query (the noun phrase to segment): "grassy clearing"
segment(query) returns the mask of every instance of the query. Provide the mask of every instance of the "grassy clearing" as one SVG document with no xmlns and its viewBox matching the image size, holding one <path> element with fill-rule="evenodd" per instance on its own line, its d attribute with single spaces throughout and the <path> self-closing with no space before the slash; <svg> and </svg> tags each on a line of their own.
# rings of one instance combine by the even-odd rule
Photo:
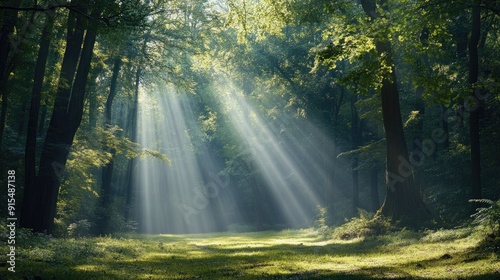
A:
<svg viewBox="0 0 500 280">
<path fill-rule="evenodd" d="M 490 251 L 480 249 L 481 234 L 470 229 L 430 231 L 417 233 L 405 230 L 379 237 L 346 241 L 340 240 L 324 240 L 313 229 L 246 233 L 226 233 L 179 235 L 125 235 L 114 237 L 71 239 L 53 239 L 41 236 L 33 236 L 19 240 L 15 274 L 7 272 L 7 265 L 1 264 L 0 279 L 236 279 L 384 279 L 388 278 L 417 279 L 500 279 L 500 262 L 498 256 Z M 5 256 L 7 246 L 3 246 L 0 251 Z"/>
</svg>

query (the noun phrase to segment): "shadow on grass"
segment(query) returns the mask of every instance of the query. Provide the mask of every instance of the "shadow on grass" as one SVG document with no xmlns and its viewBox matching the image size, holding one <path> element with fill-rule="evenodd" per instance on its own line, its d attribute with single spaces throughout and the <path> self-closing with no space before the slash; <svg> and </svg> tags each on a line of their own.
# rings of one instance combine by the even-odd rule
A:
<svg viewBox="0 0 500 280">
<path fill-rule="evenodd" d="M 264 279 L 385 279 L 389 278 L 394 279 L 434 279 L 433 277 L 415 276 L 408 275 L 402 269 L 395 267 L 382 266 L 371 268 L 366 268 L 347 272 L 317 269 L 319 270 L 281 272 L 271 273 L 250 271 L 253 269 L 264 266 L 253 263 L 249 263 L 250 259 L 246 258 L 235 258 L 233 256 L 227 265 L 217 265 L 210 267 L 204 267 L 195 271 L 191 269 L 199 263 L 197 261 L 189 260 L 183 260 L 169 261 L 160 259 L 155 261 L 147 262 L 142 262 L 132 265 L 130 263 L 118 262 L 109 265 L 103 264 L 102 270 L 98 271 L 86 271 L 74 268 L 63 267 L 59 270 L 53 267 L 49 268 L 44 266 L 33 267 L 33 273 L 28 273 L 16 274 L 14 277 L 10 276 L 6 278 L 0 276 L 0 279 L 21 279 L 26 280 L 31 279 L 36 280 L 59 279 L 80 279 L 84 280 L 97 279 L 185 279 L 247 279 L 251 280 Z M 455 279 L 469 279 L 478 280 L 499 279 L 500 274 L 496 273 L 487 273 L 464 278 L 452 278 Z M 211 262 L 217 261 L 218 258 L 208 258 L 200 261 Z M 239 264 L 238 268 L 229 267 L 235 263 Z M 227 263 L 227 258 L 223 260 Z"/>
<path fill-rule="evenodd" d="M 401 249 L 398 245 L 384 246 L 392 244 L 393 238 L 374 238 L 352 242 L 327 243 L 323 245 L 316 245 L 315 241 L 310 243 L 298 241 L 292 245 L 293 238 L 286 239 L 288 243 L 281 244 L 271 239 L 283 236 L 279 233 L 269 235 L 251 234 L 238 236 L 234 234 L 207 235 L 210 245 L 204 245 L 204 235 L 184 236 L 165 235 L 155 236 L 131 236 L 126 239 L 103 238 L 61 241 L 54 242 L 50 247 L 53 253 L 52 257 L 28 260 L 20 256 L 16 274 L 8 274 L 6 267 L 0 267 L 0 279 L 125 279 L 355 279 L 433 279 L 424 271 L 434 268 L 483 260 L 489 257 L 476 248 L 456 253 L 452 256 L 432 257 L 418 261 L 410 261 L 400 264 L 389 265 L 386 263 L 357 265 L 355 259 L 362 259 L 378 255 L 396 255 Z M 500 279 L 500 274 L 495 271 L 486 273 L 480 272 L 466 279 Z M 414 236 L 401 236 L 398 241 L 407 244 L 413 242 Z M 222 245 L 217 242 L 227 239 L 235 242 Z M 171 250 L 170 246 L 181 248 Z"/>
<path fill-rule="evenodd" d="M 138 261 L 133 264 L 125 262 L 114 263 L 104 269 L 112 270 L 118 266 L 130 271 L 137 271 L 136 276 L 126 279 L 147 279 L 151 276 L 154 279 L 274 279 L 398 279 L 436 279 L 422 275 L 411 275 L 407 273 L 405 267 L 417 264 L 417 262 L 396 266 L 381 265 L 368 268 L 359 268 L 346 271 L 337 271 L 328 269 L 312 269 L 305 271 L 299 268 L 281 263 L 275 263 L 266 256 L 230 256 L 222 255 L 212 255 L 196 259 L 190 259 L 168 256 L 155 257 L 147 261 Z M 493 272 L 466 277 L 466 279 L 499 279 L 500 274 Z M 432 258 L 419 263 L 423 263 L 428 267 L 445 265 L 446 260 Z M 452 279 L 465 279 L 456 277 Z M 288 270 L 286 271 L 275 271 L 277 270 Z M 119 277 L 115 279 L 125 279 Z"/>
<path fill-rule="evenodd" d="M 371 253 L 385 253 L 397 250 L 397 248 L 381 248 L 381 246 L 388 243 L 378 240 L 371 240 L 369 241 L 364 241 L 348 243 L 334 243 L 322 245 L 304 245 L 300 243 L 296 244 L 281 244 L 265 246 L 247 246 L 223 248 L 216 246 L 203 246 L 202 249 L 208 252 L 223 255 L 258 252 L 258 253 L 274 255 L 274 257 L 281 259 L 285 259 L 289 257 L 289 254 L 299 254 L 305 256 L 323 256 L 327 255 L 334 256 L 342 256 L 349 255 L 353 256 L 360 255 L 365 255 Z"/>
</svg>

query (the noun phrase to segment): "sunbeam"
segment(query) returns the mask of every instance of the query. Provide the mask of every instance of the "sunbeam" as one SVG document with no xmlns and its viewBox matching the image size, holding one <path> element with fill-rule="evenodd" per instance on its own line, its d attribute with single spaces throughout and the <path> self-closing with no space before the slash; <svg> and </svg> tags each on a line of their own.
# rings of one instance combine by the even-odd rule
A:
<svg viewBox="0 0 500 280">
<path fill-rule="evenodd" d="M 244 95 L 240 90 L 227 81 L 223 81 L 224 86 L 218 89 L 219 108 L 226 117 L 239 141 L 240 155 L 252 179 L 245 181 L 246 187 L 241 186 L 242 181 L 231 181 L 232 162 L 226 162 L 195 136 L 201 132 L 190 95 L 178 93 L 174 87 L 163 86 L 147 93 L 141 93 L 138 121 L 139 144 L 144 148 L 157 150 L 167 155 L 172 162 L 171 166 L 159 159 L 151 158 L 142 160 L 135 169 L 135 191 L 137 195 L 138 221 L 142 232 L 153 233 L 177 233 L 227 230 L 230 225 L 250 225 L 256 229 L 263 229 L 270 225 L 295 228 L 311 226 L 317 214 L 317 206 L 331 203 L 332 194 L 337 187 L 332 183 L 344 180 L 332 177 L 333 163 L 331 148 L 333 144 L 327 136 L 307 120 L 285 112 L 277 113 L 272 118 L 261 113 Z M 236 204 L 235 196 L 251 191 L 253 199 L 249 205 Z"/>
<path fill-rule="evenodd" d="M 227 223 L 223 204 L 224 198 L 232 195 L 227 190 L 228 178 L 220 178 L 219 172 L 222 168 L 221 164 L 211 155 L 209 150 L 199 144 L 201 151 L 197 151 L 190 135 L 189 131 L 197 128 L 195 124 L 195 119 L 186 96 L 178 93 L 173 88 L 167 87 L 160 88 L 148 93 L 141 93 L 138 121 L 139 135 L 139 143 L 143 148 L 156 149 L 167 155 L 172 162 L 171 166 L 156 158 L 143 159 L 135 169 L 135 190 L 138 195 L 137 207 L 139 213 L 137 218 L 142 232 L 153 233 L 178 233 L 216 231 L 224 230 Z M 233 219 L 238 215 L 238 210 L 231 206 Z"/>
<path fill-rule="evenodd" d="M 332 181 L 328 180 L 329 168 L 333 165 L 326 150 L 333 145 L 320 131 L 307 121 L 298 119 L 292 116 L 283 115 L 273 122 L 265 124 L 262 118 L 241 92 L 228 81 L 223 80 L 224 88 L 220 88 L 220 100 L 231 123 L 238 134 L 245 148 L 250 154 L 265 182 L 263 187 L 267 188 L 272 196 L 271 202 L 278 204 L 275 208 L 284 218 L 280 221 L 288 227 L 303 227 L 310 226 L 314 218 L 316 207 L 324 202 L 324 190 L 332 187 Z"/>
</svg>

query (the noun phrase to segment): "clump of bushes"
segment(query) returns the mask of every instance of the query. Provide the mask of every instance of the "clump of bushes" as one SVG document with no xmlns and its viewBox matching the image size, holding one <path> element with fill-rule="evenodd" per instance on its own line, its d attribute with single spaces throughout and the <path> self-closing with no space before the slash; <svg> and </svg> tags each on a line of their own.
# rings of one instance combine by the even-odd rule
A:
<svg viewBox="0 0 500 280">
<path fill-rule="evenodd" d="M 347 240 L 359 238 L 364 238 L 382 235 L 394 230 L 390 220 L 382 215 L 377 215 L 368 212 L 364 210 L 359 210 L 359 217 L 355 217 L 347 221 L 342 225 L 336 228 L 333 232 L 333 237 L 337 239 Z"/>
</svg>

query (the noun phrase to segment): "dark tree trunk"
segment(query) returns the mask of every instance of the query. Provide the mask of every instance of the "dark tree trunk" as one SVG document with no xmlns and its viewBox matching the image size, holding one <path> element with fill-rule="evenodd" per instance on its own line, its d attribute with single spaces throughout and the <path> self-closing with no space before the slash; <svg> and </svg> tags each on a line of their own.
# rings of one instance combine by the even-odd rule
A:
<svg viewBox="0 0 500 280">
<path fill-rule="evenodd" d="M 47 133 L 43 149 L 39 172 L 40 176 L 36 178 L 36 183 L 32 185 L 26 185 L 25 190 L 23 203 L 21 221 L 21 225 L 26 228 L 31 228 L 38 232 L 48 231 L 47 221 L 42 221 L 41 213 L 42 209 L 42 204 L 49 201 L 45 189 L 50 188 L 54 185 L 58 186 L 62 175 L 62 168 L 67 160 L 56 153 L 57 149 L 70 149 L 64 145 L 63 140 L 60 135 L 65 126 L 65 119 L 69 101 L 71 86 L 76 70 L 84 33 L 84 27 L 82 19 L 78 18 L 74 12 L 70 12 L 68 18 L 66 47 L 60 73 L 55 103 L 52 116 Z M 44 180 L 44 185 L 41 184 L 40 177 L 46 177 Z M 42 194 L 45 195 L 42 202 Z M 43 210 L 49 212 L 48 208 Z"/>
<path fill-rule="evenodd" d="M 111 125 L 112 121 L 112 108 L 113 102 L 117 92 L 116 87 L 117 89 L 117 82 L 121 66 L 121 58 L 116 58 L 114 63 L 112 76 L 110 84 L 110 89 L 105 108 L 105 126 L 107 126 Z"/>
<path fill-rule="evenodd" d="M 446 113 L 448 109 L 443 105 L 440 107 L 442 108 L 443 116 L 441 119 L 442 123 L 442 128 L 444 132 L 444 138 L 443 147 L 446 149 L 450 148 L 449 147 L 449 139 L 450 137 L 449 132 L 448 117 Z"/>
<path fill-rule="evenodd" d="M 138 105 L 139 95 L 140 81 L 142 70 L 140 66 L 139 66 L 136 72 L 135 81 L 134 94 L 133 107 L 131 111 L 131 120 L 129 124 L 130 140 L 133 142 L 137 142 L 137 125 Z M 126 199 L 125 219 L 128 221 L 130 220 L 130 214 L 132 206 L 133 195 L 134 179 L 133 171 L 135 164 L 135 159 L 133 158 L 129 160 L 127 168 L 127 174 Z"/>
<path fill-rule="evenodd" d="M 328 204 L 332 202 L 335 198 L 333 194 L 333 188 L 335 184 L 336 176 L 337 157 L 338 155 L 337 148 L 334 141 L 333 146 L 329 150 L 329 157 L 331 160 L 331 165 L 329 175 L 329 180 L 330 184 L 326 185 L 324 191 L 324 198 L 326 202 L 325 205 L 328 206 Z M 332 115 L 332 119 L 333 131 L 337 128 L 340 110 L 341 107 L 344 101 L 345 92 L 345 88 L 341 86 L 340 91 L 340 95 L 338 99 L 333 102 Z M 332 210 L 334 209 L 329 209 Z"/>
<path fill-rule="evenodd" d="M 361 126 L 356 106 L 355 104 L 357 100 L 357 95 L 353 94 L 351 97 L 351 104 L 350 102 L 351 110 L 351 136 L 353 145 L 352 149 L 358 149 L 362 145 L 361 132 Z M 359 207 L 359 174 L 358 170 L 359 160 L 357 156 L 354 156 L 351 167 L 352 167 L 352 205 L 353 213 L 356 214 Z"/>
<path fill-rule="evenodd" d="M 99 233 L 102 234 L 108 233 L 109 225 L 110 217 L 111 219 L 109 205 L 111 201 L 111 186 L 114 164 L 114 156 L 117 152 L 115 150 L 106 147 L 105 150 L 111 154 L 111 158 L 109 162 L 103 167 L 102 174 L 102 182 L 100 200 L 100 207 L 102 211 L 98 227 Z M 116 95 L 117 81 L 119 74 L 121 66 L 121 58 L 116 58 L 114 63 L 113 70 L 112 78 L 111 79 L 109 95 L 108 96 L 105 107 L 105 119 L 104 123 L 105 129 L 109 129 L 112 123 L 112 113 L 113 101 Z"/>
<path fill-rule="evenodd" d="M 8 57 L 12 47 L 11 40 L 11 35 L 13 34 L 14 28 L 18 18 L 18 12 L 15 8 L 11 10 L 1 10 L 2 20 L 2 26 L 0 32 L 0 82 L 4 79 L 7 67 L 8 61 Z M 16 7 L 20 7 L 21 1 L 17 0 L 6 0 L 5 5 Z"/>
<path fill-rule="evenodd" d="M 423 130 L 424 127 L 425 103 L 423 99 L 423 94 L 426 90 L 421 86 L 416 89 L 415 103 L 414 108 L 418 113 L 417 120 L 414 132 L 413 140 L 412 151 L 409 156 L 413 157 L 411 160 L 416 163 L 422 163 L 425 157 L 422 144 L 424 139 L 423 138 L 424 131 Z M 421 192 L 423 187 L 415 178 L 417 187 Z M 429 156 L 431 154 L 426 154 Z"/>
<path fill-rule="evenodd" d="M 480 139 L 479 117 L 481 106 L 481 102 L 475 96 L 476 90 L 480 90 L 476 86 L 476 82 L 478 81 L 479 71 L 479 63 L 478 44 L 480 39 L 481 27 L 481 15 L 480 0 L 475 0 L 472 9 L 472 19 L 471 34 L 469 42 L 469 82 L 473 88 L 472 93 L 472 97 L 474 100 L 473 108 L 470 112 L 470 123 L 469 130 L 470 134 L 471 156 L 471 175 L 472 179 L 471 192 L 471 198 L 481 198 L 482 194 L 481 180 Z"/>
<path fill-rule="evenodd" d="M 2 100 L 1 110 L 0 115 L 0 152 L 2 149 L 2 145 L 6 122 L 8 105 L 8 98 L 7 83 L 7 79 L 0 81 L 0 89 Z"/>
<path fill-rule="evenodd" d="M 100 66 L 92 69 L 90 76 L 89 83 L 87 87 L 88 93 L 88 101 L 89 105 L 88 118 L 88 125 L 87 129 L 90 134 L 93 130 L 93 129 L 97 127 L 98 107 L 98 95 L 96 91 L 96 80 L 99 75 L 103 70 Z"/>
<path fill-rule="evenodd" d="M 359 207 L 359 177 L 358 166 L 359 162 L 358 157 L 354 157 L 353 159 L 352 166 L 352 210 L 354 214 L 356 214 Z"/>
<path fill-rule="evenodd" d="M 8 60 L 9 54 L 12 48 L 12 41 L 11 35 L 13 34 L 14 28 L 18 18 L 18 11 L 14 9 L 12 10 L 2 10 L 2 16 L 3 20 L 2 22 L 2 26 L 0 30 L 0 93 L 2 101 L 1 111 L 0 116 L 0 151 L 2 148 L 2 143 L 6 120 L 8 104 L 7 83 L 8 77 L 10 72 L 8 64 Z M 14 0 L 7 0 L 5 4 L 9 6 L 19 7 L 22 1 Z"/>
<path fill-rule="evenodd" d="M 86 87 L 91 66 L 91 61 L 93 56 L 93 52 L 97 34 L 96 33 L 96 27 L 92 23 L 87 30 L 85 35 L 85 39 L 73 87 L 68 111 L 68 122 L 70 129 L 67 135 L 67 143 L 71 145 L 74 137 L 81 123 L 83 116 Z M 98 13 L 95 12 L 90 16 L 97 17 Z"/>
<path fill-rule="evenodd" d="M 395 68 L 392 59 L 392 47 L 390 42 L 378 38 L 375 40 L 376 50 L 381 57 L 385 57 L 387 65 L 391 65 L 391 71 L 385 74 L 382 80 L 381 96 L 383 121 L 384 125 L 387 149 L 386 160 L 386 180 L 387 194 L 384 203 L 379 211 L 384 215 L 397 220 L 405 216 L 421 219 L 425 219 L 429 216 L 428 211 L 425 206 L 419 192 L 416 187 L 412 168 L 409 163 L 408 152 L 402 123 Z M 377 11 L 375 0 L 362 0 L 361 3 L 366 14 L 373 20 L 380 17 Z M 381 1 L 380 5 L 386 9 L 386 1 Z"/>
<path fill-rule="evenodd" d="M 414 161 L 419 163 L 423 161 L 425 156 L 424 155 L 422 146 L 423 136 L 424 133 L 423 128 L 426 105 L 423 99 L 423 94 L 425 93 L 425 89 L 423 85 L 421 85 L 416 88 L 415 94 L 414 109 L 418 112 L 417 121 L 415 128 L 413 139 L 413 143 L 412 152 L 414 152 L 410 154 Z M 420 41 L 423 47 L 427 47 L 428 45 L 429 30 L 425 27 L 421 30 Z M 427 53 L 424 53 L 422 59 L 425 69 L 430 69 L 429 59 Z"/>
<path fill-rule="evenodd" d="M 16 111 L 16 120 L 18 121 L 17 126 L 17 135 L 23 135 L 24 133 L 26 118 L 28 107 L 28 103 L 24 102 L 22 105 L 21 109 Z"/>
<path fill-rule="evenodd" d="M 68 29 L 67 44 L 60 75 L 59 84 L 54 107 L 44 144 L 40 161 L 40 167 L 35 190 L 27 191 L 27 195 L 36 197 L 34 206 L 22 204 L 32 210 L 29 215 L 24 217 L 22 221 L 24 227 L 32 228 L 35 232 L 52 232 L 53 221 L 56 213 L 57 199 L 64 168 L 69 154 L 73 139 L 82 119 L 85 88 L 91 61 L 96 34 L 94 26 L 89 27 L 85 35 L 85 41 L 82 50 L 81 45 L 85 28 L 81 17 L 71 11 L 68 20 Z M 80 51 L 81 53 L 77 72 L 76 68 Z"/>
<path fill-rule="evenodd" d="M 382 214 L 397 219 L 403 216 L 420 216 L 425 219 L 427 212 L 419 192 L 416 187 L 413 171 L 409 163 L 408 153 L 403 128 L 400 111 L 399 96 L 397 88 L 395 71 L 393 66 L 391 77 L 384 77 L 382 83 L 381 95 L 382 103 L 382 110 L 386 140 L 387 151 L 386 158 L 386 176 L 387 194 L 384 203 L 380 209 Z M 381 54 L 391 55 L 391 48 L 389 42 L 377 42 L 377 51 Z"/>
<path fill-rule="evenodd" d="M 452 33 L 454 39 L 456 44 L 456 56 L 457 58 L 462 59 L 466 57 L 467 55 L 467 44 L 468 44 L 467 40 L 468 34 L 467 29 L 467 24 L 468 20 L 466 15 L 464 14 L 460 15 L 454 22 Z"/>
<path fill-rule="evenodd" d="M 48 98 L 46 98 L 44 102 L 41 105 L 41 111 L 39 119 L 38 127 L 37 132 L 37 136 L 40 137 L 43 135 L 44 131 L 45 123 L 47 115 L 47 108 Z"/>
<path fill-rule="evenodd" d="M 50 107 L 49 105 L 51 97 L 47 96 L 43 102 L 41 106 L 41 112 L 39 120 L 38 129 L 38 137 L 42 137 L 45 133 L 45 127 L 47 120 L 47 114 Z M 60 53 L 55 49 L 57 48 L 52 48 L 49 52 L 48 65 L 55 65 L 62 58 Z M 53 31 L 56 31 L 56 33 L 52 35 L 55 38 L 62 38 L 64 35 L 64 28 L 57 28 Z M 56 67 L 51 67 L 47 69 L 46 76 L 50 80 L 56 71 Z M 49 92 L 51 88 L 50 83 L 46 83 L 45 87 Z"/>
<path fill-rule="evenodd" d="M 45 74 L 47 58 L 48 58 L 50 43 L 50 35 L 53 25 L 53 16 L 47 13 L 45 24 L 40 42 L 40 46 L 35 67 L 35 71 L 34 78 L 28 122 L 27 134 L 25 152 L 25 189 L 30 190 L 36 183 L 36 144 L 38 124 L 38 120 L 43 82 Z M 22 216 L 29 216 L 30 214 L 24 211 L 24 207 L 23 206 Z M 35 201 L 26 201 L 25 204 L 33 205 Z M 26 196 L 25 199 L 33 199 L 35 196 Z"/>
<path fill-rule="evenodd" d="M 422 143 L 423 131 L 423 122 L 425 111 L 425 103 L 423 100 L 423 94 L 425 90 L 423 87 L 418 87 L 416 90 L 415 102 L 414 106 L 415 110 L 419 112 L 418 114 L 417 121 L 415 129 L 415 134 L 413 138 L 413 145 L 412 147 L 413 151 L 418 151 L 422 152 L 422 148 L 420 143 Z"/>
</svg>

